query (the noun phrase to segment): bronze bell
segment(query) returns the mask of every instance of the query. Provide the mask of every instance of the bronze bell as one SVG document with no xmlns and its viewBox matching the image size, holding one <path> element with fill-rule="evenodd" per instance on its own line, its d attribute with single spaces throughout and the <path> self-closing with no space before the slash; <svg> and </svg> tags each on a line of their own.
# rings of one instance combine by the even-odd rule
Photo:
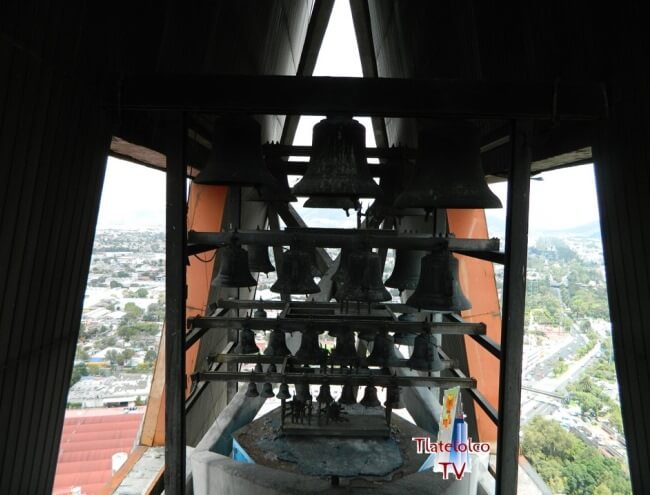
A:
<svg viewBox="0 0 650 495">
<path fill-rule="evenodd" d="M 371 251 L 369 252 L 356 252 L 351 254 L 348 263 L 348 278 L 343 287 L 343 293 L 340 295 L 337 288 L 337 299 L 357 301 L 372 303 L 391 300 L 391 296 L 384 286 L 382 280 L 381 260 L 379 254 Z"/>
<path fill-rule="evenodd" d="M 237 347 L 237 354 L 255 354 L 259 353 L 259 349 L 256 344 L 255 339 L 255 333 L 251 329 L 247 328 L 242 328 L 239 332 L 239 343 Z"/>
<path fill-rule="evenodd" d="M 250 381 L 246 392 L 244 396 L 252 398 L 254 397 L 258 397 L 259 395 L 255 382 L 251 381 Z"/>
<path fill-rule="evenodd" d="M 270 398 L 275 396 L 272 385 L 271 383 L 264 383 L 263 386 L 260 396 L 264 398 Z"/>
<path fill-rule="evenodd" d="M 308 361 L 320 361 L 324 356 L 324 351 L 320 348 L 319 341 L 318 332 L 306 330 L 306 331 L 301 332 L 301 341 L 300 346 L 295 355 L 296 358 Z"/>
<path fill-rule="evenodd" d="M 264 371 L 261 363 L 256 363 L 254 368 L 254 372 L 257 373 L 263 373 Z"/>
<path fill-rule="evenodd" d="M 450 252 L 445 244 L 435 249 L 429 254 L 422 258 L 420 280 L 417 287 L 405 304 L 416 308 L 443 312 L 448 311 L 458 312 L 472 308 L 471 304 L 464 295 L 458 280 L 458 261 Z"/>
<path fill-rule="evenodd" d="M 328 405 L 334 401 L 333 397 L 331 396 L 330 385 L 328 384 L 322 384 L 319 390 L 319 393 L 316 400 L 319 403 L 327 404 Z"/>
<path fill-rule="evenodd" d="M 340 252 L 339 259 L 339 263 L 336 270 L 332 276 L 331 280 L 334 282 L 334 293 L 333 297 L 338 301 L 344 301 L 340 298 L 345 294 L 345 285 L 348 279 L 348 266 L 350 255 L 355 251 L 349 248 L 343 247 Z"/>
<path fill-rule="evenodd" d="M 368 342 L 373 341 L 378 332 L 374 329 L 368 328 L 364 328 L 363 330 L 359 331 L 358 336 L 359 339 Z"/>
<path fill-rule="evenodd" d="M 289 391 L 288 385 L 286 382 L 282 382 L 279 387 L 278 393 L 277 393 L 276 397 L 280 399 L 285 400 L 291 399 L 291 395 Z"/>
<path fill-rule="evenodd" d="M 380 332 L 375 336 L 373 343 L 373 348 L 366 360 L 366 365 L 377 366 L 393 366 L 398 358 L 395 351 L 393 337 L 389 336 L 386 331 Z"/>
<path fill-rule="evenodd" d="M 395 385 L 391 385 L 387 387 L 387 397 L 385 403 L 384 402 L 385 407 L 393 409 L 402 409 L 406 407 L 402 400 L 401 387 Z"/>
<path fill-rule="evenodd" d="M 418 251 L 397 249 L 395 255 L 395 262 L 393 270 L 389 278 L 386 280 L 384 285 L 388 287 L 396 288 L 401 292 L 407 289 L 412 290 L 416 288 L 419 280 L 420 275 L 421 259 L 426 255 L 426 251 Z"/>
<path fill-rule="evenodd" d="M 295 399 L 298 401 L 303 402 L 307 402 L 313 400 L 310 392 L 310 388 L 309 384 L 303 382 L 299 382 L 295 384 L 295 392 L 296 390 Z"/>
<path fill-rule="evenodd" d="M 400 345 L 406 345 L 413 346 L 415 338 L 415 334 L 410 332 L 406 332 L 396 331 L 394 334 L 394 340 L 395 344 Z M 416 315 L 413 313 L 403 313 L 398 317 L 398 321 L 405 322 L 412 322 L 417 321 Z"/>
<path fill-rule="evenodd" d="M 356 396 L 353 385 L 348 384 L 343 384 L 341 395 L 338 401 L 340 404 L 351 405 L 357 403 Z"/>
<path fill-rule="evenodd" d="M 320 292 L 320 288 L 315 283 L 311 274 L 311 259 L 309 253 L 304 250 L 296 248 L 292 248 L 284 253 L 281 260 L 278 261 L 278 277 L 276 282 L 271 286 L 270 290 L 274 292 L 285 294 L 311 294 Z"/>
<path fill-rule="evenodd" d="M 348 328 L 344 328 L 335 332 L 329 331 L 330 335 L 336 336 L 336 344 L 331 353 L 332 358 L 348 360 L 349 359 L 354 359 L 358 357 L 355 344 L 355 333 Z"/>
<path fill-rule="evenodd" d="M 285 160 L 277 156 L 267 156 L 266 163 L 268 169 L 277 182 L 270 184 L 262 185 L 258 187 L 250 189 L 244 199 L 248 201 L 267 202 L 272 203 L 276 202 L 285 203 L 298 201 L 292 193 L 288 183 L 287 172 L 287 165 Z"/>
<path fill-rule="evenodd" d="M 467 122 L 444 123 L 435 123 L 428 129 L 421 130 L 418 134 L 418 146 L 415 170 L 409 186 L 396 198 L 394 206 L 398 208 L 417 207 L 430 211 L 436 208 L 502 208 L 500 201 L 487 185 L 481 163 L 480 150 L 480 138 L 478 128 Z"/>
<path fill-rule="evenodd" d="M 246 116 L 230 116 L 218 118 L 215 122 L 211 153 L 207 162 L 194 181 L 199 184 L 222 185 L 257 186 L 264 185 L 277 185 L 277 181 L 269 171 L 263 158 L 261 143 L 261 126 L 254 118 Z"/>
<path fill-rule="evenodd" d="M 212 282 L 212 286 L 235 287 L 251 287 L 257 285 L 257 281 L 251 276 L 248 263 L 248 252 L 240 246 L 235 244 L 229 244 L 219 249 L 220 261 L 220 266 L 218 274 Z"/>
<path fill-rule="evenodd" d="M 422 371 L 439 371 L 445 368 L 444 364 L 441 360 L 438 351 L 438 346 L 434 335 L 427 333 L 421 333 L 415 339 L 414 346 L 412 354 L 406 364 L 412 369 Z"/>
<path fill-rule="evenodd" d="M 255 318 L 267 318 L 267 312 L 262 308 L 258 308 L 254 311 L 253 316 Z"/>
<path fill-rule="evenodd" d="M 270 333 L 268 343 L 263 355 L 270 356 L 286 356 L 291 354 L 291 353 L 286 344 L 285 332 L 279 329 L 280 328 L 276 328 Z"/>
<path fill-rule="evenodd" d="M 365 388 L 364 395 L 360 403 L 362 405 L 365 407 L 380 407 L 381 405 L 380 401 L 378 400 L 376 387 L 373 385 L 367 385 Z"/>
<path fill-rule="evenodd" d="M 247 246 L 248 252 L 248 269 L 252 272 L 263 273 L 267 274 L 267 273 L 275 271 L 275 267 L 271 263 L 269 256 L 268 246 L 263 245 L 251 244 Z"/>
<path fill-rule="evenodd" d="M 375 197 L 381 194 L 381 190 L 372 178 L 366 158 L 365 139 L 365 127 L 357 121 L 349 117 L 329 117 L 322 120 L 313 127 L 312 151 L 308 167 L 304 176 L 294 187 L 292 191 L 296 196 L 333 196 L 355 198 L 365 197 L 366 198 Z"/>
</svg>

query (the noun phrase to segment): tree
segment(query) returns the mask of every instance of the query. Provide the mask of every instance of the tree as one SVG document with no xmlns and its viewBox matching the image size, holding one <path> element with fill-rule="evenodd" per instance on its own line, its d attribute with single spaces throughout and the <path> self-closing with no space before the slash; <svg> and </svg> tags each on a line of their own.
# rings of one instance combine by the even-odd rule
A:
<svg viewBox="0 0 650 495">
<path fill-rule="evenodd" d="M 118 364 L 119 358 L 120 360 L 119 352 L 113 349 L 106 351 L 105 358 L 112 364 Z"/>
<path fill-rule="evenodd" d="M 123 285 L 120 283 L 114 280 L 111 280 L 110 284 L 110 288 L 123 288 Z"/>
<path fill-rule="evenodd" d="M 140 320 L 144 313 L 144 310 L 132 302 L 127 302 L 124 307 L 124 312 L 127 314 L 123 317 L 123 321 L 126 323 L 135 321 Z"/>
<path fill-rule="evenodd" d="M 130 361 L 130 360 L 134 355 L 135 354 L 133 350 L 128 348 L 123 350 L 120 356 L 120 361 L 122 361 L 117 363 L 121 365 L 123 366 Z"/>
<path fill-rule="evenodd" d="M 152 363 L 156 361 L 157 356 L 157 352 L 153 349 L 149 348 L 145 354 L 144 359 L 145 362 Z"/>
<path fill-rule="evenodd" d="M 148 296 L 148 292 L 147 290 L 143 288 L 139 288 L 135 293 L 135 296 L 138 298 L 147 298 Z"/>
<path fill-rule="evenodd" d="M 70 387 L 79 382 L 83 376 L 88 376 L 89 372 L 85 363 L 80 363 L 82 364 L 74 365 L 71 378 Z"/>
</svg>

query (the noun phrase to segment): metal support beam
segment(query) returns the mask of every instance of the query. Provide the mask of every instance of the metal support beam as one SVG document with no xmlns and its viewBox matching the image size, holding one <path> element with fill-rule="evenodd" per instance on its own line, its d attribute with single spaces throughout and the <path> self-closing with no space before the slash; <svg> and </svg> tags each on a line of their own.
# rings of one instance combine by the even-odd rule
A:
<svg viewBox="0 0 650 495">
<path fill-rule="evenodd" d="M 184 149 L 185 145 L 185 127 L 183 113 L 175 112 L 168 116 L 166 195 L 166 303 L 165 330 L 165 382 L 166 386 L 165 411 L 165 471 L 164 476 L 165 494 L 170 495 L 182 495 L 185 490 L 186 437 L 185 432 L 185 320 L 186 264 L 185 248 L 186 240 L 186 187 Z"/>
<path fill-rule="evenodd" d="M 531 129 L 530 122 L 514 122 L 512 136 L 512 153 L 508 184 L 503 300 L 500 367 L 497 450 L 496 489 L 497 494 L 511 494 L 517 492 L 522 364 L 526 277 L 529 205 L 530 171 L 531 157 L 529 140 Z"/>
<path fill-rule="evenodd" d="M 555 82 L 503 82 L 459 80 L 432 80 L 376 78 L 217 75 L 167 74 L 151 74 L 121 78 L 107 105 L 134 110 L 177 110 L 224 113 L 233 112 L 285 115 L 289 114 L 312 115 L 350 114 L 358 116 L 385 117 L 439 117 L 562 120 L 594 120 L 606 117 L 605 92 L 601 83 Z"/>
</svg>

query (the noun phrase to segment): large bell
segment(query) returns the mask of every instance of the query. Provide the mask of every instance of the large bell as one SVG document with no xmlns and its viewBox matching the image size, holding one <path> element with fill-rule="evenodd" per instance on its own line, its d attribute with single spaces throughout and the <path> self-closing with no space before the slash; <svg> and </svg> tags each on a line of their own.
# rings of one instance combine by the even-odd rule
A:
<svg viewBox="0 0 650 495">
<path fill-rule="evenodd" d="M 274 202 L 280 202 L 284 203 L 297 201 L 297 199 L 291 192 L 288 182 L 286 161 L 279 157 L 275 156 L 267 157 L 266 163 L 269 170 L 277 182 L 250 189 L 244 199 L 248 201 L 257 201 L 273 203 Z"/>
<path fill-rule="evenodd" d="M 257 186 L 264 185 L 277 185 L 277 181 L 267 168 L 263 158 L 261 144 L 261 126 L 254 118 L 245 116 L 230 116 L 219 118 L 215 121 L 211 152 L 207 163 L 194 180 L 197 184 L 222 185 Z"/>
<path fill-rule="evenodd" d="M 276 397 L 280 399 L 286 400 L 291 399 L 291 395 L 289 391 L 288 385 L 286 382 L 282 382 L 279 387 L 278 393 L 277 393 Z"/>
<path fill-rule="evenodd" d="M 338 299 L 372 303 L 391 300 L 391 296 L 384 286 L 382 279 L 381 259 L 378 253 L 371 252 L 356 252 L 350 255 L 347 269 L 348 277 L 343 286 L 342 293 L 337 289 L 336 299 Z"/>
<path fill-rule="evenodd" d="M 355 344 L 355 336 L 354 332 L 347 328 L 341 329 L 336 332 L 328 332 L 336 337 L 336 344 L 331 353 L 331 357 L 337 359 L 344 359 L 342 360 L 354 359 L 358 357 Z"/>
<path fill-rule="evenodd" d="M 385 366 L 393 366 L 398 358 L 395 351 L 393 338 L 385 332 L 379 332 L 375 337 L 373 343 L 373 348 L 366 360 L 367 365 L 384 367 Z"/>
<path fill-rule="evenodd" d="M 296 196 L 332 196 L 347 197 L 357 199 L 361 197 L 369 198 L 381 195 L 381 190 L 372 178 L 366 158 L 365 141 L 365 127 L 357 121 L 348 117 L 327 117 L 313 127 L 312 151 L 308 167 L 304 176 L 294 187 L 292 191 Z"/>
<path fill-rule="evenodd" d="M 413 346 L 415 338 L 415 334 L 410 332 L 406 332 L 396 331 L 394 334 L 394 340 L 395 344 L 400 345 L 406 345 Z M 403 313 L 398 317 L 398 321 L 403 322 L 412 322 L 417 321 L 416 315 L 413 313 Z"/>
<path fill-rule="evenodd" d="M 421 130 L 418 135 L 418 147 L 415 170 L 409 186 L 396 198 L 394 206 L 398 208 L 417 207 L 430 211 L 435 208 L 502 208 L 500 200 L 487 186 L 480 158 L 480 138 L 478 128 L 467 122 L 446 123 L 433 124 L 429 129 Z"/>
<path fill-rule="evenodd" d="M 248 385 L 247 392 L 246 390 L 245 396 L 248 397 L 252 398 L 254 397 L 258 397 L 259 395 L 255 382 L 251 381 Z"/>
<path fill-rule="evenodd" d="M 250 244 L 248 247 L 248 267 L 251 272 L 263 273 L 267 273 L 275 271 L 275 267 L 271 263 L 269 256 L 268 246 L 255 244 Z"/>
<path fill-rule="evenodd" d="M 377 388 L 373 385 L 369 385 L 365 387 L 364 395 L 360 403 L 362 405 L 365 407 L 380 407 L 381 404 L 377 396 Z"/>
<path fill-rule="evenodd" d="M 393 409 L 402 409 L 406 407 L 402 400 L 401 388 L 396 385 L 391 385 L 387 387 L 387 397 L 385 403 L 384 402 L 385 407 Z"/>
<path fill-rule="evenodd" d="M 389 278 L 385 281 L 384 285 L 388 287 L 396 288 L 401 292 L 407 289 L 412 290 L 416 288 L 420 277 L 421 259 L 426 255 L 426 251 L 418 251 L 397 249 L 395 255 L 395 263 L 392 273 Z"/>
<path fill-rule="evenodd" d="M 348 265 L 351 254 L 355 252 L 353 249 L 343 247 L 340 252 L 339 259 L 339 263 L 336 270 L 330 279 L 334 282 L 334 293 L 333 297 L 340 302 L 344 300 L 340 298 L 345 294 L 345 285 L 349 278 L 348 271 Z"/>
<path fill-rule="evenodd" d="M 445 364 L 441 360 L 438 351 L 438 346 L 434 335 L 427 333 L 423 333 L 418 335 L 415 339 L 413 351 L 411 356 L 407 362 L 407 366 L 414 370 L 425 371 L 439 371 L 445 368 Z"/>
<path fill-rule="evenodd" d="M 280 330 L 279 328 L 275 328 L 270 334 L 267 347 L 264 352 L 264 355 L 271 356 L 281 356 L 283 357 L 291 354 L 291 353 L 286 344 L 286 339 L 284 331 Z"/>
<path fill-rule="evenodd" d="M 472 308 L 471 304 L 464 295 L 458 280 L 458 261 L 450 252 L 446 246 L 442 245 L 422 258 L 420 280 L 417 287 L 405 304 L 416 308 L 443 312 L 448 311 L 458 312 Z"/>
<path fill-rule="evenodd" d="M 311 274 L 311 258 L 308 252 L 304 250 L 296 248 L 292 248 L 284 253 L 281 260 L 278 260 L 278 277 L 276 282 L 271 286 L 270 290 L 274 292 L 285 294 L 311 294 L 320 292 L 320 288 L 315 283 Z"/>
<path fill-rule="evenodd" d="M 317 402 L 322 403 L 328 405 L 334 401 L 333 397 L 331 395 L 330 384 L 322 384 L 319 390 L 319 393 L 317 397 Z"/>
<path fill-rule="evenodd" d="M 274 397 L 274 393 L 273 388 L 271 383 L 264 383 L 263 386 L 262 391 L 259 395 L 264 398 L 269 398 Z"/>
<path fill-rule="evenodd" d="M 256 344 L 255 339 L 255 332 L 248 328 L 242 328 L 239 332 L 239 343 L 236 349 L 238 354 L 255 354 L 259 353 L 259 349 Z"/>
<path fill-rule="evenodd" d="M 295 384 L 295 392 L 296 390 L 295 399 L 298 401 L 303 402 L 307 402 L 313 400 L 310 392 L 310 388 L 309 384 L 303 382 L 299 382 Z"/>
<path fill-rule="evenodd" d="M 249 287 L 257 285 L 257 281 L 251 276 L 248 263 L 248 254 L 246 250 L 240 246 L 235 244 L 229 244 L 219 249 L 220 261 L 220 266 L 218 274 L 212 282 L 212 286 L 233 287 Z"/>
<path fill-rule="evenodd" d="M 307 361 L 320 361 L 324 356 L 324 351 L 320 348 L 318 332 L 307 330 L 302 332 L 301 333 L 301 342 L 298 350 L 295 355 L 296 358 Z"/>
<path fill-rule="evenodd" d="M 338 401 L 340 404 L 351 405 L 357 403 L 355 391 L 353 386 L 349 384 L 343 384 L 341 395 Z"/>
</svg>

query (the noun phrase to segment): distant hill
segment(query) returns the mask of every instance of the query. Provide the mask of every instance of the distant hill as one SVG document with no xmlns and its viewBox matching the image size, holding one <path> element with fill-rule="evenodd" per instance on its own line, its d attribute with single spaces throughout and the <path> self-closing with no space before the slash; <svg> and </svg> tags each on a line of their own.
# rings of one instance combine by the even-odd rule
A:
<svg viewBox="0 0 650 495">
<path fill-rule="evenodd" d="M 541 235 L 550 236 L 565 237 L 569 236 L 591 238 L 600 238 L 601 236 L 600 225 L 598 221 L 594 221 L 586 224 L 568 228 L 555 230 L 544 230 L 536 231 L 537 234 Z"/>
</svg>

